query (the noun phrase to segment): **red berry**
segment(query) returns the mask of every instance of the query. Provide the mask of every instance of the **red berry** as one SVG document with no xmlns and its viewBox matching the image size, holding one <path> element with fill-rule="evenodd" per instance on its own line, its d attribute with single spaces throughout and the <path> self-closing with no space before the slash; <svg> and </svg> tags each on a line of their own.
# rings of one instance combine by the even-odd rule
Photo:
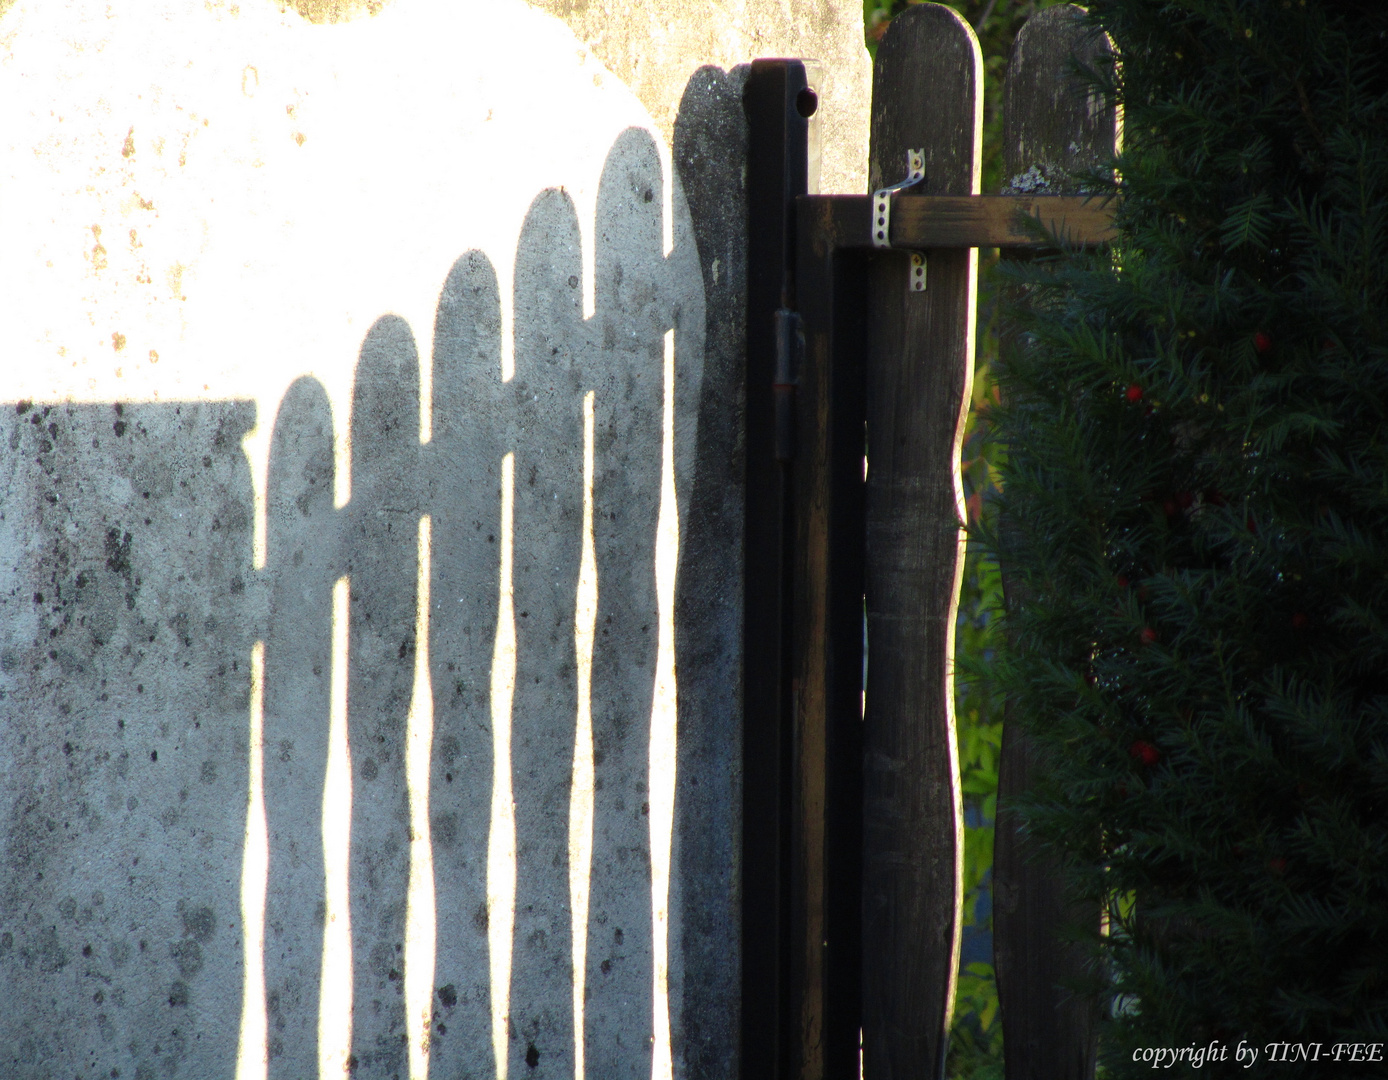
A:
<svg viewBox="0 0 1388 1080">
<path fill-rule="evenodd" d="M 1177 493 L 1175 498 L 1180 507 L 1184 509 L 1192 506 L 1194 499 L 1192 493 L 1187 491 L 1183 491 Z"/>
<path fill-rule="evenodd" d="M 1287 861 L 1285 858 L 1277 857 L 1270 860 L 1267 865 L 1269 870 L 1274 874 L 1279 876 L 1285 873 L 1287 866 Z"/>
<path fill-rule="evenodd" d="M 1127 386 L 1125 396 L 1127 401 L 1132 402 L 1139 401 L 1143 396 L 1144 391 L 1141 385 L 1137 383 L 1132 383 Z"/>
<path fill-rule="evenodd" d="M 1293 628 L 1298 630 L 1303 629 L 1307 626 L 1309 621 L 1307 616 L 1304 613 L 1298 612 L 1291 617 L 1291 624 Z"/>
<path fill-rule="evenodd" d="M 1205 501 L 1215 506 L 1222 506 L 1226 504 L 1226 499 L 1222 492 L 1213 488 L 1206 491 L 1205 496 Z"/>
<path fill-rule="evenodd" d="M 1153 766 L 1160 758 L 1160 752 L 1154 745 L 1142 740 L 1137 740 L 1131 746 L 1129 752 L 1132 757 L 1146 766 Z"/>
<path fill-rule="evenodd" d="M 1140 638 L 1144 644 L 1150 644 L 1155 643 L 1158 639 L 1157 632 L 1152 628 L 1146 627 L 1141 631 Z"/>
<path fill-rule="evenodd" d="M 1117 583 L 1120 588 L 1126 589 L 1129 584 L 1128 578 L 1124 575 L 1118 575 L 1117 579 Z"/>
<path fill-rule="evenodd" d="M 1246 516 L 1246 526 L 1249 532 L 1255 535 L 1258 533 L 1258 530 L 1256 522 L 1253 516 L 1250 514 Z"/>
<path fill-rule="evenodd" d="M 1272 340 L 1264 331 L 1257 331 L 1254 336 L 1253 341 L 1255 349 L 1259 354 L 1264 354 L 1269 351 L 1272 346 Z"/>
</svg>

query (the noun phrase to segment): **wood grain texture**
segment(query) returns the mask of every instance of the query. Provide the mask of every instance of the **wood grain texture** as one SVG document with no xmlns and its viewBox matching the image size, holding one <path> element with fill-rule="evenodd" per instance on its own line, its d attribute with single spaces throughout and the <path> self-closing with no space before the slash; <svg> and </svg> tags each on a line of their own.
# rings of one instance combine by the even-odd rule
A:
<svg viewBox="0 0 1388 1080">
<path fill-rule="evenodd" d="M 1004 85 L 1004 193 L 1072 194 L 1085 190 L 1084 174 L 1103 165 L 1111 158 L 1116 144 L 1118 121 L 1117 114 L 1075 77 L 1074 65 L 1094 69 L 1107 62 L 1112 47 L 1106 35 L 1087 24 L 1082 7 L 1067 4 L 1039 12 L 1028 20 L 1015 42 Z"/>
<path fill-rule="evenodd" d="M 977 247 L 1042 248 L 1051 246 L 1047 239 L 1038 237 L 1028 226 L 1028 220 L 1038 223 L 1071 245 L 1105 244 L 1114 238 L 1114 203 L 1097 198 L 1059 195 L 1006 195 L 942 196 L 906 194 L 894 198 L 889 236 L 893 248 L 912 250 Z M 802 196 L 805 200 L 827 208 L 810 216 L 816 221 L 816 235 L 844 248 L 871 248 L 872 197 L 851 195 Z"/>
<path fill-rule="evenodd" d="M 999 782 L 999 805 L 994 844 L 994 942 L 1007 1080 L 1090 1080 L 1095 1068 L 1095 1015 L 1065 988 L 1084 977 L 1082 953 L 1057 933 L 1065 924 L 1098 927 L 1098 910 L 1081 910 L 1066 901 L 1060 868 L 1034 851 L 1009 805 L 1028 788 L 1037 764 L 1033 747 L 1010 712 L 1005 718 Z M 1050 8 L 1029 20 L 1016 41 L 1004 91 L 1004 159 L 1009 188 L 1028 185 L 1054 195 L 1079 190 L 1084 172 L 1104 165 L 1114 150 L 1118 127 L 1114 113 L 1089 96 L 1071 76 L 1072 56 L 1089 65 L 1101 63 L 1109 48 L 1107 39 L 1087 26 L 1078 7 Z M 1022 599 L 1003 566 L 1003 582 L 1009 608 Z"/>
<path fill-rule="evenodd" d="M 866 274 L 855 264 L 861 257 L 820 241 L 798 244 L 796 284 L 806 351 L 796 391 L 797 451 L 792 466 L 793 599 L 792 672 L 793 725 L 790 941 L 791 1012 L 798 1021 L 798 1059 L 784 1075 L 809 1080 L 834 1080 L 855 1075 L 858 1065 L 861 814 L 862 559 L 863 361 Z M 816 208 L 802 200 L 798 204 L 798 234 L 805 237 L 817 226 L 806 219 Z"/>
<path fill-rule="evenodd" d="M 1114 239 L 1112 204 L 1075 196 L 934 196 L 905 194 L 897 197 L 892 210 L 890 237 L 893 247 L 912 249 L 951 247 L 1038 247 L 1046 245 L 1027 224 L 1032 221 L 1071 245 L 1103 243 Z"/>
<path fill-rule="evenodd" d="M 962 817 L 953 706 L 954 625 L 962 563 L 962 500 L 959 453 L 972 373 L 977 255 L 968 249 L 931 252 L 926 292 L 908 292 L 906 253 L 884 251 L 873 258 L 868 336 L 865 591 L 869 656 L 864 725 L 863 1000 L 865 1080 L 924 1080 L 942 1077 L 958 964 L 961 919 Z M 948 7 L 921 4 L 896 17 L 878 48 L 874 78 L 869 176 L 872 188 L 894 183 L 904 172 L 908 147 L 925 150 L 925 195 L 976 195 L 980 171 L 982 71 L 979 47 L 970 26 Z"/>
</svg>

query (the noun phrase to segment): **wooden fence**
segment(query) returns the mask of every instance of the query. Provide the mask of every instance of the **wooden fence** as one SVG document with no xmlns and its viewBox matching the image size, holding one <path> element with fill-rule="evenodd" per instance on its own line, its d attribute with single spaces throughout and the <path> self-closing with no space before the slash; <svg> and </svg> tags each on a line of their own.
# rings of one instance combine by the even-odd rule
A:
<svg viewBox="0 0 1388 1080">
<path fill-rule="evenodd" d="M 750 128 L 745 707 L 743 1077 L 809 1080 L 943 1078 L 961 938 L 962 814 L 953 704 L 954 632 L 964 550 L 960 449 L 972 381 L 978 248 L 1001 247 L 1006 257 L 1036 245 L 1021 218 L 1032 217 L 1078 244 L 1110 239 L 1112 209 L 1076 193 L 1076 176 L 1113 152 L 1119 122 L 1073 79 L 1073 58 L 1097 63 L 1108 47 L 1068 5 L 1033 16 L 1017 39 L 1004 93 L 1006 190 L 980 194 L 982 62 L 973 30 L 950 8 L 925 3 L 895 18 L 880 45 L 874 70 L 869 196 L 816 193 L 818 70 L 810 60 L 764 60 L 754 63 L 745 94 Z M 1078 959 L 1054 932 L 1066 911 L 1054 868 L 1032 857 L 1005 809 L 998 819 L 993 887 L 995 952 L 1008 1079 L 1081 1080 L 1093 1074 L 1093 1018 L 1062 989 Z M 1027 785 L 1028 747 L 1007 723 L 1001 768 L 1000 805 Z"/>
</svg>

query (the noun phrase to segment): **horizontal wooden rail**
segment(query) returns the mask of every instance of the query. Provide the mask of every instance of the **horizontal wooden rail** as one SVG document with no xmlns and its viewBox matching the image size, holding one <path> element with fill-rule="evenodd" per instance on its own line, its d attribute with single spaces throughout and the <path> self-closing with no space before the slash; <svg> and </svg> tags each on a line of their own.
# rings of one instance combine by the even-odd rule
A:
<svg viewBox="0 0 1388 1080">
<path fill-rule="evenodd" d="M 1111 200 L 1093 196 L 975 195 L 930 195 L 903 193 L 893 197 L 889 232 L 891 248 L 911 250 L 982 247 L 1041 248 L 1049 245 L 1038 239 L 1027 222 L 1036 223 L 1071 244 L 1080 245 L 1109 243 L 1117 236 L 1113 221 L 1116 204 Z M 798 198 L 813 205 L 808 218 L 816 223 L 815 234 L 803 239 L 811 243 L 826 242 L 835 248 L 872 247 L 872 197 L 856 195 L 805 195 Z"/>
</svg>

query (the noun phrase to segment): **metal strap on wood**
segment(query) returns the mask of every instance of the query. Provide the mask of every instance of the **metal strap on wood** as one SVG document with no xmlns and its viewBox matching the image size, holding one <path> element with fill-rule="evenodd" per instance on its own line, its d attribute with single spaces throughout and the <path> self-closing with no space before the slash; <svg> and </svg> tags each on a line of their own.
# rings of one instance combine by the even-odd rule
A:
<svg viewBox="0 0 1388 1080">
<path fill-rule="evenodd" d="M 892 196 L 913 187 L 924 180 L 924 151 L 920 149 L 909 149 L 907 153 L 908 176 L 896 184 L 879 189 L 873 193 L 873 222 L 871 232 L 872 245 L 877 248 L 888 248 L 892 246 L 890 238 L 890 221 Z"/>
</svg>

